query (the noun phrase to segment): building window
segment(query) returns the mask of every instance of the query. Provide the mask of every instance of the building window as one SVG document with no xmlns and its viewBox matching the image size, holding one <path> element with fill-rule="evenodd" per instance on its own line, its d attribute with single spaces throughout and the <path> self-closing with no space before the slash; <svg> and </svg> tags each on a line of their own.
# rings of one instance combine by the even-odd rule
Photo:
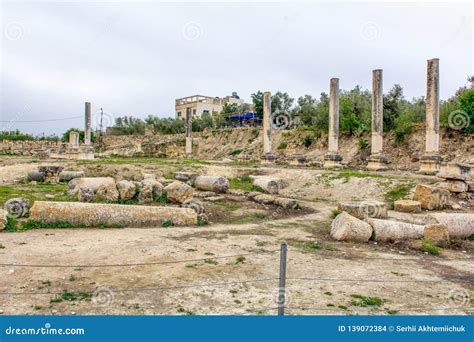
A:
<svg viewBox="0 0 474 342">
<path fill-rule="evenodd" d="M 197 114 L 196 113 L 196 109 L 193 109 L 193 115 Z"/>
<path fill-rule="evenodd" d="M 177 117 L 180 118 L 181 118 L 182 114 L 181 112 L 177 112 Z"/>
<path fill-rule="evenodd" d="M 203 110 L 203 114 L 209 114 L 209 110 Z"/>
</svg>

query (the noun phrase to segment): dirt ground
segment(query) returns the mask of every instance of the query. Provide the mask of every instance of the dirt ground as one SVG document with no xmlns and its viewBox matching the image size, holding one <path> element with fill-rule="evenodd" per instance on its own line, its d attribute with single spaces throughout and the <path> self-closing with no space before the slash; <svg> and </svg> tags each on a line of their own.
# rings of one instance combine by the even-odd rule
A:
<svg viewBox="0 0 474 342">
<path fill-rule="evenodd" d="M 419 250 L 420 241 L 390 243 L 345 243 L 332 240 L 329 235 L 331 216 L 338 201 L 354 199 L 387 199 L 387 194 L 401 184 L 410 187 L 419 182 L 433 183 L 436 179 L 405 172 L 384 173 L 380 176 L 291 168 L 261 168 L 257 166 L 210 164 L 194 165 L 175 163 L 154 163 L 109 165 L 63 162 L 65 166 L 95 174 L 115 172 L 122 175 L 138 171 L 154 173 L 159 177 L 176 170 L 195 170 L 202 174 L 215 174 L 231 177 L 246 174 L 273 174 L 287 180 L 289 185 L 281 194 L 298 200 L 312 210 L 293 216 L 274 216 L 267 210 L 252 208 L 269 217 L 253 221 L 223 223 L 215 222 L 203 227 L 96 229 L 41 229 L 12 233 L 0 233 L 0 313 L 42 315 L 48 314 L 85 315 L 99 314 L 194 315 L 275 315 L 278 302 L 279 249 L 283 240 L 288 243 L 287 289 L 287 315 L 329 314 L 431 314 L 473 315 L 474 282 L 473 241 L 464 241 L 443 250 L 439 256 L 428 255 Z M 26 160 L 19 161 L 3 160 L 0 169 L 0 178 L 4 184 L 13 184 L 39 164 Z M 247 215 L 248 208 L 233 209 L 233 215 Z M 474 212 L 472 207 L 465 206 L 459 211 Z"/>
</svg>

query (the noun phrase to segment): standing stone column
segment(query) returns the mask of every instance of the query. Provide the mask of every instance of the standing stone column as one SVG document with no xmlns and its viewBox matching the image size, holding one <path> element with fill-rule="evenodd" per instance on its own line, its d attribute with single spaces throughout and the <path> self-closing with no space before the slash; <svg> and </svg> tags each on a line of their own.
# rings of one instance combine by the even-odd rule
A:
<svg viewBox="0 0 474 342">
<path fill-rule="evenodd" d="M 371 155 L 368 161 L 367 169 L 375 171 L 387 169 L 386 163 L 387 165 L 388 159 L 383 154 L 383 72 L 380 68 L 372 71 L 372 101 L 371 124 Z"/>
<path fill-rule="evenodd" d="M 427 61 L 427 81 L 426 104 L 426 122 L 425 153 L 421 159 L 420 173 L 427 174 L 436 174 L 439 170 L 442 159 L 439 153 L 439 59 L 435 58 Z"/>
<path fill-rule="evenodd" d="M 193 145 L 192 138 L 192 123 L 191 108 L 187 108 L 186 111 L 186 143 L 185 152 L 187 156 L 192 156 L 192 143 Z"/>
<path fill-rule="evenodd" d="M 329 120 L 328 143 L 328 151 L 324 159 L 324 167 L 326 168 L 341 167 L 342 156 L 339 154 L 338 149 L 339 123 L 339 78 L 332 78 L 330 81 L 330 88 L 329 111 Z"/>
<path fill-rule="evenodd" d="M 73 149 L 79 147 L 79 133 L 75 131 L 71 131 L 69 134 L 69 143 Z"/>
<path fill-rule="evenodd" d="M 90 145 L 91 143 L 91 104 L 90 102 L 86 102 L 85 105 L 85 123 L 84 140 L 84 144 L 86 145 Z"/>
<path fill-rule="evenodd" d="M 268 162 L 269 163 L 274 162 L 275 158 L 272 152 L 272 128 L 271 105 L 271 93 L 267 91 L 263 95 L 263 134 L 264 154 L 263 158 L 264 162 Z"/>
</svg>

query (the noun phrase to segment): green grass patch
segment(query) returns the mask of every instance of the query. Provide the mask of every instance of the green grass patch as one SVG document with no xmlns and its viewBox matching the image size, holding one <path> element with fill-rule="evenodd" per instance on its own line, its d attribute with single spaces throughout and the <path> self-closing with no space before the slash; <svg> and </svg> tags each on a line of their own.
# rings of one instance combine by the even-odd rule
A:
<svg viewBox="0 0 474 342">
<path fill-rule="evenodd" d="M 197 226 L 205 226 L 209 224 L 203 217 L 199 216 L 198 215 L 197 222 Z"/>
<path fill-rule="evenodd" d="M 319 243 L 315 242 L 306 242 L 303 244 L 303 248 L 307 250 L 317 250 L 321 249 L 321 245 Z"/>
<path fill-rule="evenodd" d="M 394 205 L 394 202 L 400 199 L 402 199 L 408 196 L 413 185 L 409 184 L 399 184 L 394 187 L 385 193 L 385 201 L 389 204 L 389 208 L 393 209 Z"/>
<path fill-rule="evenodd" d="M 88 226 L 83 224 L 73 224 L 66 221 L 62 221 L 46 222 L 38 220 L 32 220 L 24 221 L 20 222 L 12 217 L 8 217 L 8 221 L 5 230 L 9 232 L 14 232 L 25 231 L 33 229 L 59 229 L 98 228 L 111 228 L 116 229 L 123 228 L 123 226 L 118 224 L 114 225 L 102 224 L 92 226 Z"/>
<path fill-rule="evenodd" d="M 227 209 L 232 211 L 241 208 L 241 206 L 239 204 L 231 202 L 229 202 L 215 201 L 214 204 L 221 206 Z"/>
<path fill-rule="evenodd" d="M 237 189 L 247 191 L 262 192 L 263 194 L 264 190 L 263 189 L 253 184 L 253 180 L 248 176 L 241 176 L 239 177 L 235 177 L 230 179 L 229 181 L 229 185 L 230 189 Z"/>
<path fill-rule="evenodd" d="M 77 199 L 67 193 L 67 184 L 63 183 L 57 184 L 52 184 L 38 183 L 35 185 L 29 183 L 23 184 L 15 184 L 14 186 L 8 185 L 0 185 L 0 204 L 3 205 L 8 200 L 15 197 L 21 197 L 29 199 L 32 203 L 38 200 L 63 201 L 76 201 Z M 46 195 L 52 195 L 52 198 L 47 198 Z"/>
<path fill-rule="evenodd" d="M 237 150 L 233 150 L 229 155 L 234 156 L 238 155 L 242 153 L 242 150 L 240 149 L 235 149 Z"/>
<path fill-rule="evenodd" d="M 333 292 L 327 291 L 323 293 L 326 295 L 330 296 L 334 295 L 331 293 Z"/>
<path fill-rule="evenodd" d="M 371 297 L 358 294 L 353 294 L 350 296 L 354 299 L 350 302 L 352 306 L 367 307 L 378 307 L 382 306 L 385 302 L 385 300 L 381 298 L 377 297 Z"/>
<path fill-rule="evenodd" d="M 441 248 L 435 245 L 431 240 L 423 238 L 421 241 L 421 245 L 420 249 L 421 251 L 426 252 L 432 255 L 439 255 L 441 252 Z"/>
<path fill-rule="evenodd" d="M 190 316 L 191 316 L 195 314 L 191 311 L 183 308 L 184 307 L 178 306 L 177 308 L 177 312 L 180 313 Z"/>
<path fill-rule="evenodd" d="M 56 297 L 51 298 L 50 303 L 59 303 L 65 301 L 70 301 L 68 302 L 77 301 L 90 301 L 92 297 L 92 293 L 84 292 L 80 292 L 74 293 L 76 292 L 70 292 L 66 290 L 62 290 L 64 291 L 60 294 L 55 296 Z"/>
<path fill-rule="evenodd" d="M 162 195 L 158 196 L 154 195 L 153 198 L 154 202 L 160 203 L 162 204 L 166 204 L 170 203 L 170 201 L 166 192 L 163 192 Z"/>
<path fill-rule="evenodd" d="M 242 256 L 239 256 L 236 260 L 235 264 L 241 264 L 245 263 L 246 258 Z"/>
<path fill-rule="evenodd" d="M 173 221 L 171 220 L 166 220 L 162 223 L 162 227 L 168 228 L 169 227 L 174 227 L 175 225 Z"/>
<path fill-rule="evenodd" d="M 277 148 L 279 150 L 283 150 L 287 148 L 287 143 L 285 142 L 283 142 L 279 144 Z"/>
<path fill-rule="evenodd" d="M 334 209 L 331 212 L 331 214 L 330 218 L 332 219 L 334 219 L 342 212 L 336 209 Z"/>
<path fill-rule="evenodd" d="M 399 312 L 400 311 L 394 310 L 388 310 L 386 311 L 388 315 L 397 315 Z"/>
</svg>

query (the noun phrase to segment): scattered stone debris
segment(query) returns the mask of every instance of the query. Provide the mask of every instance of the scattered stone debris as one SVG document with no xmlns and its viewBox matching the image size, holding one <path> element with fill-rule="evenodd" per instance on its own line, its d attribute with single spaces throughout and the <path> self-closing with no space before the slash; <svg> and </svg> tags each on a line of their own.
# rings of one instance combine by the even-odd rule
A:
<svg viewBox="0 0 474 342">
<path fill-rule="evenodd" d="M 166 191 L 168 198 L 171 202 L 181 204 L 193 198 L 193 195 L 194 191 L 192 187 L 186 184 L 179 181 L 174 181 L 174 182 L 168 185 L 164 188 L 164 191 Z"/>
<path fill-rule="evenodd" d="M 474 234 L 474 214 L 450 213 L 432 213 L 427 216 L 426 221 L 427 224 L 439 224 L 443 225 L 447 227 L 449 233 L 449 237 L 454 238 L 460 238 L 462 239 L 467 238 L 473 234 Z"/>
<path fill-rule="evenodd" d="M 176 180 L 182 181 L 185 182 L 189 182 L 188 185 L 194 184 L 196 177 L 198 176 L 197 173 L 192 172 L 188 172 L 180 171 L 181 172 L 176 172 L 173 174 L 173 178 Z"/>
<path fill-rule="evenodd" d="M 6 210 L 0 209 L 0 231 L 4 230 L 8 222 L 8 212 Z"/>
<path fill-rule="evenodd" d="M 29 199 L 25 198 L 13 198 L 8 200 L 7 200 L 4 205 L 4 210 L 8 212 L 9 214 L 15 218 L 20 218 L 25 216 L 28 214 L 31 203 Z"/>
<path fill-rule="evenodd" d="M 117 202 L 119 198 L 119 193 L 115 184 L 116 183 L 112 184 L 102 184 L 97 190 L 95 194 L 97 200 L 106 202 L 111 203 Z"/>
<path fill-rule="evenodd" d="M 417 239 L 423 237 L 423 232 L 424 226 L 408 223 L 396 221 L 369 218 L 367 221 L 373 229 L 376 241 L 394 241 L 408 239 Z"/>
<path fill-rule="evenodd" d="M 229 188 L 229 182 L 226 178 L 218 176 L 197 176 L 194 182 L 195 187 L 200 190 L 208 191 L 212 191 L 218 193 L 226 193 Z"/>
<path fill-rule="evenodd" d="M 262 189 L 266 192 L 272 194 L 278 194 L 280 190 L 280 188 L 281 180 L 266 176 L 251 176 L 249 177 L 253 179 L 253 184 L 256 186 L 260 187 Z"/>
<path fill-rule="evenodd" d="M 81 186 L 77 188 L 77 197 L 78 201 L 83 202 L 91 202 L 94 200 L 95 196 L 95 195 L 94 191 L 90 188 L 86 186 Z"/>
<path fill-rule="evenodd" d="M 120 199 L 124 201 L 130 200 L 134 198 L 137 192 L 137 185 L 133 182 L 126 180 L 121 180 L 116 184 Z"/>
<path fill-rule="evenodd" d="M 343 202 L 338 204 L 338 211 L 345 212 L 360 219 L 365 219 L 369 217 L 376 218 L 388 218 L 388 212 L 387 203 L 379 201 L 368 200 L 366 201 L 359 201 Z"/>
<path fill-rule="evenodd" d="M 415 189 L 415 192 L 413 196 L 413 200 L 420 202 L 422 209 L 431 210 L 443 209 L 448 203 L 451 194 L 447 190 L 421 184 L 418 184 Z"/>
<path fill-rule="evenodd" d="M 394 210 L 396 211 L 408 213 L 420 213 L 421 211 L 421 203 L 418 201 L 411 200 L 407 200 L 401 199 L 403 200 L 398 200 L 394 202 Z"/>
<path fill-rule="evenodd" d="M 334 219 L 331 225 L 331 230 L 330 234 L 334 239 L 342 241 L 351 241 L 368 242 L 372 235 L 372 227 L 368 223 L 361 220 L 351 215 L 346 212 L 342 212 Z"/>
<path fill-rule="evenodd" d="M 68 184 L 68 191 L 73 194 L 74 194 L 78 191 L 78 187 L 87 187 L 91 189 L 96 192 L 100 186 L 107 184 L 115 186 L 115 182 L 114 178 L 110 177 L 84 177 L 80 178 L 76 178 L 71 180 Z"/>
<path fill-rule="evenodd" d="M 444 243 L 449 241 L 449 233 L 448 229 L 445 225 L 439 224 L 429 224 L 424 227 L 423 237 L 437 244 L 439 244 Z"/>
<path fill-rule="evenodd" d="M 201 215 L 205 213 L 205 210 L 204 205 L 200 200 L 194 199 L 192 199 L 185 202 L 181 205 L 181 207 L 190 208 L 194 210 L 198 215 Z"/>
<path fill-rule="evenodd" d="M 126 227 L 159 227 L 166 222 L 171 222 L 175 225 L 193 225 L 197 224 L 197 215 L 195 211 L 189 208 L 148 206 L 132 205 L 108 204 L 89 203 L 36 201 L 30 210 L 30 215 L 31 219 L 46 222 L 56 222 L 61 221 L 73 224 L 79 224 L 92 227 L 102 225 L 118 225 Z"/>
<path fill-rule="evenodd" d="M 40 166 L 38 169 L 39 173 L 41 173 L 43 177 L 43 181 L 48 184 L 55 184 L 59 183 L 60 179 L 59 174 L 62 172 L 63 168 L 59 166 Z"/>
</svg>

